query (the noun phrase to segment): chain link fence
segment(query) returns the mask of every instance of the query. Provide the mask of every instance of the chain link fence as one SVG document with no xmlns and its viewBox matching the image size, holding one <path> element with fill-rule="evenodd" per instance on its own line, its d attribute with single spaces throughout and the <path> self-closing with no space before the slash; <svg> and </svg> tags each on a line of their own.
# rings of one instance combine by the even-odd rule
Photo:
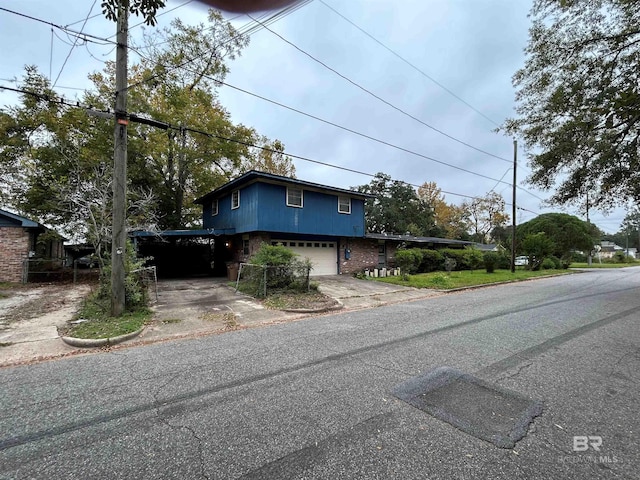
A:
<svg viewBox="0 0 640 480">
<path fill-rule="evenodd" d="M 240 263 L 236 283 L 236 292 L 240 291 L 256 297 L 265 297 L 276 292 L 308 292 L 310 289 L 310 272 L 313 267 L 307 264 L 280 266 L 256 265 L 257 264 Z"/>
</svg>

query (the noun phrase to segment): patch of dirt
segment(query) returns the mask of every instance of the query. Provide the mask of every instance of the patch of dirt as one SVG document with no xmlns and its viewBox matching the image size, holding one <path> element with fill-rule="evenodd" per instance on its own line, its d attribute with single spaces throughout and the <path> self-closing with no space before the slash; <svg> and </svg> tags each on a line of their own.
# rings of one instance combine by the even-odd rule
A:
<svg viewBox="0 0 640 480">
<path fill-rule="evenodd" d="M 319 292 L 311 292 L 307 293 L 280 293 L 271 295 L 262 301 L 265 307 L 273 309 L 292 309 L 315 310 L 329 309 L 338 305 L 336 300 Z"/>
<path fill-rule="evenodd" d="M 9 296 L 0 299 L 0 327 L 38 318 L 58 311 L 76 303 L 77 299 L 85 294 L 89 287 L 85 285 L 61 284 L 36 284 L 32 285 L 11 287 L 2 291 Z"/>
</svg>

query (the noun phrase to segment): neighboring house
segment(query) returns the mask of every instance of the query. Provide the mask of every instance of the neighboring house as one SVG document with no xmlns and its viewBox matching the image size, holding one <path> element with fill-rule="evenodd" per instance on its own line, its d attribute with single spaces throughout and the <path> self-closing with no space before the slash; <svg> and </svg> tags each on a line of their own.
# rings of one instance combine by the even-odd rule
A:
<svg viewBox="0 0 640 480">
<path fill-rule="evenodd" d="M 501 245 L 499 244 L 489 244 L 473 243 L 473 247 L 478 250 L 482 252 L 499 252 L 507 250 Z"/>
<path fill-rule="evenodd" d="M 63 256 L 63 238 L 59 236 L 43 225 L 24 217 L 0 209 L 0 281 L 7 282 L 19 282 L 26 281 L 27 270 L 26 265 L 28 260 L 36 257 L 50 259 L 54 258 L 58 259 Z M 41 237 L 46 233 L 53 233 L 53 235 L 47 235 L 45 240 Z"/>
<path fill-rule="evenodd" d="M 256 171 L 251 171 L 196 200 L 203 208 L 203 229 L 214 234 L 216 239 L 213 261 L 220 272 L 220 265 L 229 262 L 247 261 L 259 248 L 262 243 L 281 244 L 304 257 L 309 258 L 315 266 L 311 275 L 328 275 L 359 272 L 365 269 L 393 267 L 396 248 L 403 244 L 427 246 L 462 246 L 472 243 L 427 237 L 366 233 L 364 208 L 365 200 L 371 195 Z"/>
</svg>

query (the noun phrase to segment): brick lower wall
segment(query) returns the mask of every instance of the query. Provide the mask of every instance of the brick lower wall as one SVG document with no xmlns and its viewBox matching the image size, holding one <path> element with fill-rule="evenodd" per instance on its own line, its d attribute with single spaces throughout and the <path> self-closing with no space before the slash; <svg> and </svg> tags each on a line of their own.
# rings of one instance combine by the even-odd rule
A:
<svg viewBox="0 0 640 480">
<path fill-rule="evenodd" d="M 367 269 L 371 270 L 379 267 L 379 240 L 351 238 L 342 238 L 339 245 L 340 271 L 343 274 L 351 274 L 361 272 Z M 395 253 L 397 250 L 397 244 L 387 241 L 386 244 L 386 267 L 389 268 L 395 267 Z M 350 249 L 350 257 L 347 261 L 345 257 L 345 249 Z"/>
<path fill-rule="evenodd" d="M 0 281 L 5 282 L 22 282 L 23 268 L 23 262 L 28 256 L 30 245 L 30 236 L 28 231 L 24 228 L 2 227 L 0 230 Z"/>
</svg>

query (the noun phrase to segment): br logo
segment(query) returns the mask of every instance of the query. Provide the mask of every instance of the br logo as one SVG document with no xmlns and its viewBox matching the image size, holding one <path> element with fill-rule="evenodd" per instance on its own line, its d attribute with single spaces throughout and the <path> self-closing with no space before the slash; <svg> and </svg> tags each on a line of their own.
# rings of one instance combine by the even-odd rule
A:
<svg viewBox="0 0 640 480">
<path fill-rule="evenodd" d="M 591 447 L 594 451 L 599 451 L 602 444 L 602 437 L 598 436 L 573 436 L 573 451 L 580 452 L 587 451 Z"/>
</svg>

